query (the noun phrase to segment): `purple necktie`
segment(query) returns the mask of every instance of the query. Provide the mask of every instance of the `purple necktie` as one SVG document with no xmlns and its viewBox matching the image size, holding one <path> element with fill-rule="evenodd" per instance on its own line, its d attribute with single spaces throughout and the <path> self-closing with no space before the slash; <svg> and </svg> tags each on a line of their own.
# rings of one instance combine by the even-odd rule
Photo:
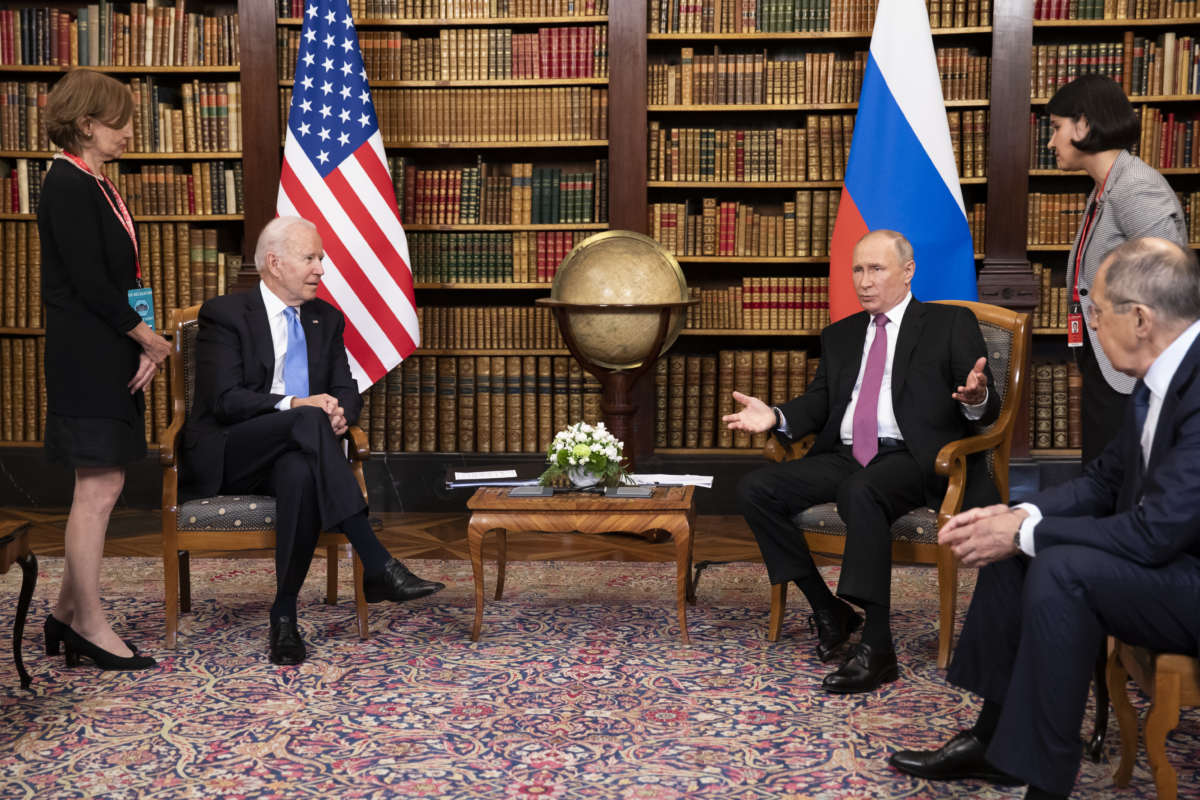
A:
<svg viewBox="0 0 1200 800">
<path fill-rule="evenodd" d="M 873 321 L 876 326 L 876 334 L 868 353 L 861 387 L 859 393 L 852 423 L 852 455 L 864 467 L 874 458 L 878 451 L 878 404 L 887 351 L 887 341 L 886 326 L 888 319 L 885 314 L 877 314 Z"/>
</svg>

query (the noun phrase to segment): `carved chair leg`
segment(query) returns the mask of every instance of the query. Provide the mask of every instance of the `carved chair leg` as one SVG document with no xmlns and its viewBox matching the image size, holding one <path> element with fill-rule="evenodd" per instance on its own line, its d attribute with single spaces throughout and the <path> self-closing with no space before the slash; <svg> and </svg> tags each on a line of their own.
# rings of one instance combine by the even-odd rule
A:
<svg viewBox="0 0 1200 800">
<path fill-rule="evenodd" d="M 164 572 L 164 604 L 165 626 L 165 648 L 175 650 L 179 611 L 180 595 L 179 554 L 168 548 L 164 548 L 163 556 Z"/>
<path fill-rule="evenodd" d="M 957 592 L 957 560 L 946 545 L 938 549 L 937 565 L 939 601 L 938 644 L 937 665 L 939 669 L 946 669 L 951 658 L 956 614 Z"/>
<path fill-rule="evenodd" d="M 1113 778 L 1115 785 L 1124 788 L 1129 784 L 1136 759 L 1139 731 L 1137 715 L 1128 697 L 1127 684 L 1129 675 L 1120 657 L 1122 645 L 1118 642 L 1109 657 L 1107 667 L 1106 683 L 1118 723 L 1120 736 L 1120 762 Z"/>
<path fill-rule="evenodd" d="M 358 632 L 360 639 L 366 640 L 369 636 L 368 608 L 363 587 L 363 564 L 355 552 L 352 557 L 355 602 Z"/>
<path fill-rule="evenodd" d="M 1156 670 L 1154 696 L 1145 727 L 1145 739 L 1147 755 L 1159 800 L 1177 800 L 1177 779 L 1176 772 L 1167 760 L 1165 746 L 1166 736 L 1178 725 L 1181 683 L 1179 674 Z"/>
<path fill-rule="evenodd" d="M 1096 711 L 1093 735 L 1086 749 L 1086 754 L 1091 761 L 1098 764 L 1102 760 L 1104 745 L 1108 727 L 1110 694 L 1106 679 L 1107 651 L 1107 638 L 1102 644 L 1096 660 L 1094 671 L 1094 679 Z"/>
<path fill-rule="evenodd" d="M 339 559 L 339 545 L 330 545 L 326 547 L 327 557 L 327 576 L 326 597 L 325 601 L 327 605 L 333 606 L 337 605 L 338 597 L 337 587 L 338 581 Z"/>
<path fill-rule="evenodd" d="M 767 639 L 771 642 L 775 642 L 779 640 L 786 608 L 787 582 L 771 585 L 771 600 Z"/>
<path fill-rule="evenodd" d="M 180 594 L 180 609 L 181 613 L 191 613 L 191 603 L 190 560 L 190 551 L 181 550 L 178 554 L 179 566 Z"/>
</svg>

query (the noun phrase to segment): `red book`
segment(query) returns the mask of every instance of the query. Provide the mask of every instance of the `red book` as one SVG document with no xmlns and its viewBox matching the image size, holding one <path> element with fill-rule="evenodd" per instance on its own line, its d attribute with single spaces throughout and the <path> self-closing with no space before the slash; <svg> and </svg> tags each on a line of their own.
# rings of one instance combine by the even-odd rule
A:
<svg viewBox="0 0 1200 800">
<path fill-rule="evenodd" d="M 405 194 L 403 198 L 403 220 L 414 221 L 416 216 L 415 211 L 416 206 L 418 174 L 415 165 L 405 165 Z"/>
<path fill-rule="evenodd" d="M 550 48 L 550 29 L 546 28 L 540 28 L 538 32 L 538 74 L 534 77 L 541 78 L 556 77 L 550 73 L 550 64 L 549 60 Z"/>
<path fill-rule="evenodd" d="M 538 282 L 544 282 L 548 281 L 546 268 L 547 254 L 546 252 L 548 243 L 545 233 L 539 232 L 536 235 L 536 272 Z"/>
</svg>

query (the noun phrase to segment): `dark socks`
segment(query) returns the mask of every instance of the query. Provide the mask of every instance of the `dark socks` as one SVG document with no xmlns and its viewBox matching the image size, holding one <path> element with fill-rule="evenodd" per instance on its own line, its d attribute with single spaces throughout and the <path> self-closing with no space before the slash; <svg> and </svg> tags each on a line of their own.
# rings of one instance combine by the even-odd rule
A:
<svg viewBox="0 0 1200 800">
<path fill-rule="evenodd" d="M 812 574 L 804 578 L 793 581 L 805 596 L 813 611 L 822 611 L 830 608 L 835 604 L 835 599 L 819 572 L 814 570 Z"/>
<path fill-rule="evenodd" d="M 1029 785 L 1025 796 L 1026 800 L 1066 800 L 1068 795 L 1053 793 L 1039 788 L 1032 785 Z"/>
<path fill-rule="evenodd" d="M 1002 708 L 1001 704 L 993 701 L 985 700 L 978 719 L 972 730 L 977 739 L 986 744 L 990 742 L 994 735 Z"/>
<path fill-rule="evenodd" d="M 278 593 L 274 603 L 270 611 L 270 619 L 273 624 L 278 623 L 281 618 L 287 617 L 294 621 L 297 619 L 297 595 Z"/>
<path fill-rule="evenodd" d="M 387 550 L 381 544 L 371 528 L 366 509 L 342 521 L 340 529 L 347 537 L 351 545 L 363 564 L 365 575 L 373 575 L 381 573 L 391 557 Z"/>
<path fill-rule="evenodd" d="M 894 650 L 890 626 L 890 607 L 886 605 L 872 604 L 864 604 L 865 616 L 862 638 L 862 643 L 868 645 L 877 652 Z"/>
</svg>

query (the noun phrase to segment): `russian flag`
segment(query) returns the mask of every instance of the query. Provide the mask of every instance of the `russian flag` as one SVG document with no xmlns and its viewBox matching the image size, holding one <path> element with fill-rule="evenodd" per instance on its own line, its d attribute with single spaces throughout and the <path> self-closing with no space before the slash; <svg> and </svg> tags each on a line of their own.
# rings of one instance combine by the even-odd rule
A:
<svg viewBox="0 0 1200 800">
<path fill-rule="evenodd" d="M 922 0 L 881 0 L 876 16 L 831 247 L 829 309 L 834 321 L 861 310 L 852 282 L 852 252 L 855 244 L 868 230 L 889 229 L 903 233 L 914 246 L 916 267 L 912 287 L 914 296 L 923 301 L 942 299 L 977 300 L 974 252 L 953 153 L 926 7 Z"/>
</svg>

